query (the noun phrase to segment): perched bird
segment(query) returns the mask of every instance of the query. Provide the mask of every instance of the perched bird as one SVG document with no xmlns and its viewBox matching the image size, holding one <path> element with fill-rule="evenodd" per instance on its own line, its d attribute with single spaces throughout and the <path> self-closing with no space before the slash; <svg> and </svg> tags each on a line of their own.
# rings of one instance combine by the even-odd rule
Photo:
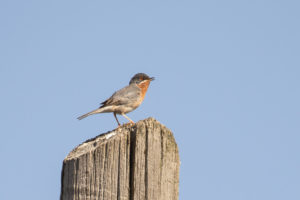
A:
<svg viewBox="0 0 300 200">
<path fill-rule="evenodd" d="M 120 124 L 116 115 L 117 114 L 122 115 L 132 123 L 134 123 L 130 118 L 125 115 L 125 114 L 130 112 L 136 109 L 142 102 L 143 101 L 148 88 L 151 81 L 155 79 L 152 76 L 151 78 L 147 75 L 143 73 L 138 73 L 133 76 L 130 81 L 128 86 L 125 87 L 121 89 L 116 92 L 109 98 L 105 101 L 101 103 L 102 105 L 97 109 L 83 115 L 77 118 L 78 119 L 80 120 L 86 117 L 94 114 L 103 113 L 113 112 L 115 118 L 118 124 L 119 127 L 121 125 Z"/>
</svg>

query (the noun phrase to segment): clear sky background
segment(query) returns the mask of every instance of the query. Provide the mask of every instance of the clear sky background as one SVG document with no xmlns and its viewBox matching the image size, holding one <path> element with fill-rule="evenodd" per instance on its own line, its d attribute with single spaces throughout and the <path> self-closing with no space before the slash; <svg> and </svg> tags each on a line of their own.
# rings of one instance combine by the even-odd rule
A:
<svg viewBox="0 0 300 200">
<path fill-rule="evenodd" d="M 136 121 L 152 116 L 172 130 L 179 146 L 181 163 L 180 176 L 180 199 L 231 200 L 300 200 L 300 88 L 300 11 L 300 1 L 257 0 L 247 1 L 227 0 L 187 1 L 73 1 L 41 1 L 1 0 L 0 5 L 0 83 L 1 100 L 0 131 L 1 136 L 0 155 L 0 200 L 28 199 L 33 200 L 51 200 L 59 198 L 62 161 L 73 148 L 88 139 L 117 127 L 112 114 L 95 115 L 78 122 L 76 117 L 95 108 L 115 91 L 127 85 L 134 73 L 143 72 L 157 78 L 151 84 L 143 104 L 128 116 Z M 122 122 L 127 122 L 123 117 L 119 117 Z"/>
</svg>

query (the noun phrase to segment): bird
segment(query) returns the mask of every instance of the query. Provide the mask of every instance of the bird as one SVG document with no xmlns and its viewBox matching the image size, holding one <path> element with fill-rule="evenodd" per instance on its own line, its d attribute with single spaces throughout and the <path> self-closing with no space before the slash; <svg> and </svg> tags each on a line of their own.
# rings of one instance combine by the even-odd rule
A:
<svg viewBox="0 0 300 200">
<path fill-rule="evenodd" d="M 143 101 L 151 81 L 155 79 L 154 77 L 150 77 L 144 73 L 137 73 L 130 79 L 129 85 L 115 92 L 111 97 L 106 100 L 102 102 L 100 107 L 77 118 L 79 120 L 80 120 L 94 114 L 103 113 L 108 113 L 112 112 L 118 124 L 119 128 L 121 125 L 117 117 L 117 114 L 125 117 L 130 122 L 128 123 L 134 124 L 134 121 L 124 114 L 126 114 L 136 109 Z"/>
</svg>

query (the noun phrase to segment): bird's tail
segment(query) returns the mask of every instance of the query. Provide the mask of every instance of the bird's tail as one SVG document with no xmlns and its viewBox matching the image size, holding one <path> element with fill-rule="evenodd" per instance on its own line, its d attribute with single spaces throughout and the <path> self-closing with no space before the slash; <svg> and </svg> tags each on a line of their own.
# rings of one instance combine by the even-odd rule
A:
<svg viewBox="0 0 300 200">
<path fill-rule="evenodd" d="M 80 120 L 94 114 L 100 113 L 103 111 L 101 110 L 103 109 L 99 108 L 95 110 L 94 110 L 83 115 L 77 118 L 79 120 Z"/>
</svg>

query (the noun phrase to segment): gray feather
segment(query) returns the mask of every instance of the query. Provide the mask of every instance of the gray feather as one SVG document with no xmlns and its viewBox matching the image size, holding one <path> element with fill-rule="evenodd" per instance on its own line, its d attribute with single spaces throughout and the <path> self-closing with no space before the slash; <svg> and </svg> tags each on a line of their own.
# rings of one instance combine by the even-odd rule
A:
<svg viewBox="0 0 300 200">
<path fill-rule="evenodd" d="M 103 109 L 98 109 L 94 110 L 83 115 L 77 118 L 79 120 L 80 120 L 94 114 L 101 113 L 101 110 Z"/>
</svg>

